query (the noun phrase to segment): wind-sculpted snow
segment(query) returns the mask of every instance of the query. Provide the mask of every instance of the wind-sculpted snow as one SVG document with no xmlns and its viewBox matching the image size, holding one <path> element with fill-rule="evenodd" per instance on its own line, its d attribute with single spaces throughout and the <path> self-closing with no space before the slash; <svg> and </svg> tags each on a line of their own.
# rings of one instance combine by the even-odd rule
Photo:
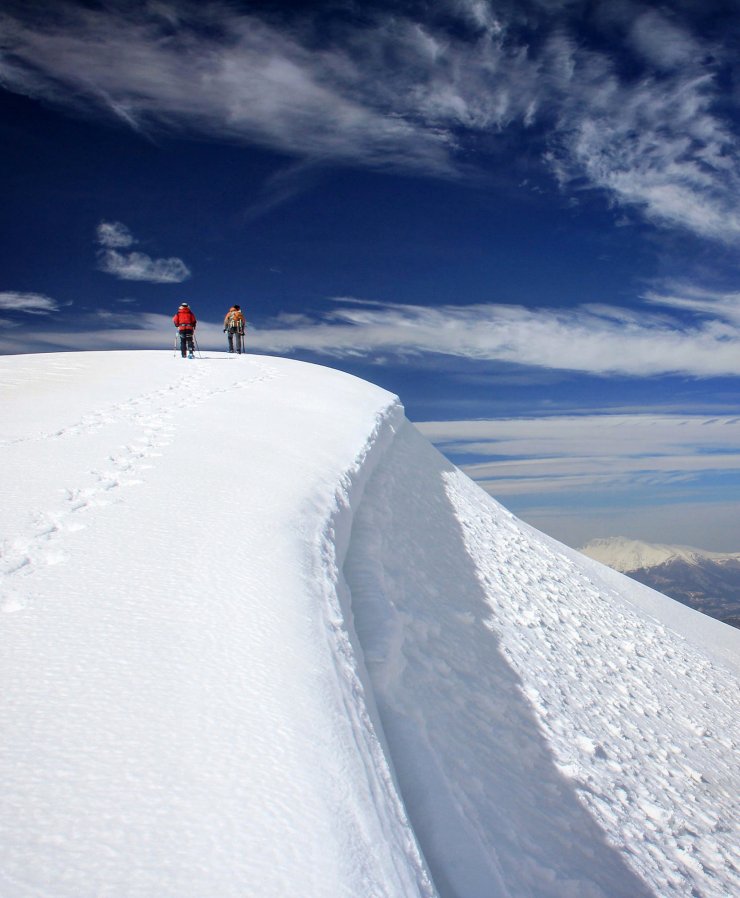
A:
<svg viewBox="0 0 740 898">
<path fill-rule="evenodd" d="M 404 800 L 442 898 L 497 896 L 549 896 L 553 898 L 666 898 L 684 896 L 723 898 L 740 893 L 738 771 L 740 697 L 737 670 L 712 663 L 702 645 L 695 646 L 639 607 L 641 587 L 622 577 L 611 586 L 599 577 L 599 567 L 521 523 L 450 465 L 407 423 L 371 479 L 356 518 L 346 571 L 352 592 L 356 626 Z M 651 595 L 664 602 L 664 615 L 671 619 L 673 601 Z"/>
<path fill-rule="evenodd" d="M 541 536 L 515 519 L 442 458 L 404 418 L 396 397 L 345 374 L 279 359 L 214 355 L 193 361 L 139 351 L 0 358 L 2 501 L 0 509 L 0 898 L 532 898 L 725 898 L 737 892 L 738 697 L 737 632 L 716 622 L 694 626 L 695 614 Z"/>
</svg>

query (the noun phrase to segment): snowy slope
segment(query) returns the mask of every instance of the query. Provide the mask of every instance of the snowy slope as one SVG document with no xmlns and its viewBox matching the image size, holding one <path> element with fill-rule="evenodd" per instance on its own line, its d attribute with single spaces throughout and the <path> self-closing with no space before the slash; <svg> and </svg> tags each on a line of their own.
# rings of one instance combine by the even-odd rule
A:
<svg viewBox="0 0 740 898">
<path fill-rule="evenodd" d="M 151 898 L 308 896 L 485 898 L 726 897 L 740 892 L 737 864 L 740 635 L 573 552 L 522 524 L 449 464 L 405 421 L 395 396 L 336 371 L 277 359 L 220 355 L 192 362 L 142 351 L 0 358 L 2 482 L 0 575 L 0 733 L 0 897 Z"/>
</svg>

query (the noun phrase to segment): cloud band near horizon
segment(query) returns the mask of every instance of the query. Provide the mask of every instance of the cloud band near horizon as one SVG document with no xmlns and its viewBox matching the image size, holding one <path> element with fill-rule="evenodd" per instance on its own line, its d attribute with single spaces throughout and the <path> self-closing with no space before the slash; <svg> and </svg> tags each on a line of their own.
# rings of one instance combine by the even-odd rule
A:
<svg viewBox="0 0 740 898">
<path fill-rule="evenodd" d="M 596 376 L 656 377 L 677 375 L 701 378 L 740 376 L 740 295 L 685 291 L 680 294 L 674 286 L 673 292 L 650 292 L 649 303 L 666 307 L 664 312 L 592 305 L 567 309 L 535 308 L 498 304 L 428 307 L 362 301 L 349 298 L 336 299 L 337 309 L 321 315 L 285 315 L 258 327 L 249 322 L 247 346 L 253 351 L 280 354 L 300 352 L 333 358 L 364 358 L 373 362 L 391 357 L 410 365 L 426 356 L 444 355 L 480 364 L 500 363 L 534 369 L 581 373 Z M 152 348 L 169 345 L 164 335 L 172 328 L 169 316 L 152 313 L 133 315 L 123 312 L 105 319 L 93 318 L 73 332 L 34 331 L 34 338 L 47 348 Z M 201 321 L 198 332 L 205 347 L 221 347 L 222 323 Z M 11 335 L 3 343 L 2 352 L 29 351 L 15 346 Z M 103 324 L 104 334 L 96 331 Z"/>
<path fill-rule="evenodd" d="M 583 488 L 590 490 L 680 484 L 702 475 L 740 474 L 740 417 L 732 415 L 671 414 L 657 411 L 638 414 L 617 414 L 609 413 L 464 421 L 433 421 L 416 423 L 421 432 L 446 454 L 486 459 L 462 465 L 467 474 L 494 492 L 509 495 L 573 492 Z"/>
<path fill-rule="evenodd" d="M 736 552 L 740 509 L 732 499 L 740 474 L 740 418 L 736 415 L 681 414 L 656 408 L 648 412 L 623 414 L 610 412 L 468 421 L 428 421 L 415 424 L 425 437 L 460 464 L 464 472 L 494 497 L 499 498 L 528 522 L 575 547 L 599 536 L 625 535 L 638 539 Z"/>
<path fill-rule="evenodd" d="M 636 414 L 605 413 L 482 420 L 417 422 L 416 427 L 444 453 L 451 456 L 468 476 L 530 523 L 577 547 L 596 537 L 623 535 L 639 539 L 712 548 L 721 551 L 737 551 L 738 503 L 730 501 L 740 481 L 740 417 L 734 415 L 678 414 L 657 409 Z"/>
<path fill-rule="evenodd" d="M 409 359 L 424 354 L 440 354 L 481 362 L 501 362 L 529 367 L 586 373 L 601 376 L 648 376 L 681 375 L 704 377 L 740 375 L 740 318 L 731 297 L 704 297 L 699 310 L 707 315 L 687 322 L 672 315 L 592 305 L 566 309 L 530 308 L 500 304 L 431 307 L 346 301 L 344 307 L 317 319 L 287 317 L 274 326 L 252 332 L 252 344 L 264 351 L 282 352 L 300 350 L 338 357 L 353 357 L 389 353 Z M 680 298 L 655 294 L 651 294 L 651 303 L 681 308 Z"/>
</svg>

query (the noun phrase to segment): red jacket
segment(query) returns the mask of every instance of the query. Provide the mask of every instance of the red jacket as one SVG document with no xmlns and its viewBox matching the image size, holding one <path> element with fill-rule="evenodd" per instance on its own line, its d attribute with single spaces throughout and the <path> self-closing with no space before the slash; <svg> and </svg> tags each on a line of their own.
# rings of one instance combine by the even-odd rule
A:
<svg viewBox="0 0 740 898">
<path fill-rule="evenodd" d="M 173 316 L 173 323 L 177 326 L 180 331 L 184 330 L 195 329 L 197 321 L 196 317 L 190 308 L 188 307 L 179 309 L 177 313 Z"/>
</svg>

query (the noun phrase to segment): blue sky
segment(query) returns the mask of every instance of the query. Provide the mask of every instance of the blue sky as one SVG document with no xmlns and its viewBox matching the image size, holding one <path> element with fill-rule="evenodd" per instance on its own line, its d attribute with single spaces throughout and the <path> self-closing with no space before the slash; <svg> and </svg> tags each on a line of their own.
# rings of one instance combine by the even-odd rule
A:
<svg viewBox="0 0 740 898">
<path fill-rule="evenodd" d="M 410 417 L 448 455 L 522 518 L 573 546 L 610 534 L 731 551 L 740 551 L 738 377 L 740 373 L 740 14 L 734 1 L 436 0 L 432 2 L 77 2 L 4 2 L 0 8 L 0 353 L 171 346 L 171 317 L 180 301 L 189 301 L 198 315 L 201 348 L 225 348 L 219 323 L 233 301 L 246 310 L 250 348 L 340 367 L 399 393 Z"/>
</svg>

